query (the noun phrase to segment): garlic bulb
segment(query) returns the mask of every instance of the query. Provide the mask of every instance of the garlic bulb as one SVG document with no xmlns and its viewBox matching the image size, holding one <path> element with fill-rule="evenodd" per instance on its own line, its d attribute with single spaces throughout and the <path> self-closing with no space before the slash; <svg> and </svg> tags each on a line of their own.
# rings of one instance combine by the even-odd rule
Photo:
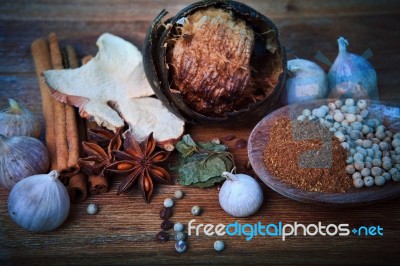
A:
<svg viewBox="0 0 400 266">
<path fill-rule="evenodd" d="M 261 186 L 250 176 L 243 174 L 234 174 L 227 172 L 223 172 L 222 176 L 223 176 L 227 179 L 222 186 L 219 193 L 219 202 L 221 206 L 226 212 L 235 217 L 246 217 L 251 215 L 255 213 L 261 206 L 263 202 L 263 192 Z"/>
<path fill-rule="evenodd" d="M 376 72 L 370 63 L 363 57 L 347 52 L 348 41 L 342 37 L 337 40 L 339 48 L 339 53 L 330 69 L 328 73 L 328 78 L 330 91 L 330 98 L 338 98 L 342 97 L 351 98 L 364 98 L 368 97 L 371 99 L 378 99 L 377 80 Z"/>
<path fill-rule="evenodd" d="M 7 138 L 0 134 L 0 185 L 8 189 L 10 189 L 19 181 L 29 176 L 36 174 L 46 173 L 49 166 L 49 156 L 46 148 L 41 141 L 32 137 L 24 136 L 15 136 Z"/>
<path fill-rule="evenodd" d="M 311 61 L 302 59 L 294 59 L 287 62 L 288 73 L 288 77 L 286 81 L 287 100 L 289 105 L 296 102 L 306 101 L 324 98 L 328 92 L 328 82 L 326 74 L 322 68 L 315 63 Z"/>
<path fill-rule="evenodd" d="M 64 222 L 68 216 L 70 207 L 70 200 L 65 186 L 59 181 L 58 177 L 59 175 L 57 171 L 52 171 L 48 174 L 34 175 L 26 178 L 16 184 L 11 191 L 8 200 L 8 212 L 12 219 L 20 226 L 30 231 L 41 232 L 54 230 Z"/>
<path fill-rule="evenodd" d="M 13 99 L 9 99 L 9 103 L 10 107 L 0 112 L 0 134 L 8 137 L 11 136 L 31 136 L 39 139 L 41 132 L 41 126 L 39 121 L 31 111 L 24 107 L 20 105 Z"/>
</svg>

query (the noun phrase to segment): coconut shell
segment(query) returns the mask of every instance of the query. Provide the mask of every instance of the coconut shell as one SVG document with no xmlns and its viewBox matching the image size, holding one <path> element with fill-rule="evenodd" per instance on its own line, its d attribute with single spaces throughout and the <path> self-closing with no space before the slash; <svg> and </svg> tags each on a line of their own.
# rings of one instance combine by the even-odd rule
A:
<svg viewBox="0 0 400 266">
<path fill-rule="evenodd" d="M 286 76 L 286 55 L 285 50 L 279 40 L 279 31 L 272 21 L 252 8 L 244 4 L 233 1 L 203 1 L 192 4 L 183 9 L 174 16 L 164 21 L 167 11 L 163 10 L 154 20 L 149 28 L 145 39 L 143 53 L 143 60 L 145 72 L 151 86 L 157 96 L 169 110 L 189 123 L 231 125 L 239 125 L 257 122 L 267 114 L 279 107 L 279 97 L 283 91 L 283 87 Z M 258 67 L 265 67 L 259 64 L 268 64 L 268 68 L 274 68 L 268 70 L 269 75 L 261 78 L 265 82 L 265 86 L 270 86 L 269 93 L 261 97 L 255 96 L 253 101 L 250 101 L 240 109 L 227 112 L 218 116 L 208 115 L 204 115 L 190 108 L 180 93 L 171 84 L 171 72 L 168 60 L 168 51 L 174 31 L 182 19 L 189 16 L 197 11 L 206 9 L 211 7 L 225 10 L 235 17 L 245 21 L 248 26 L 251 27 L 257 40 L 252 53 L 252 60 L 257 63 L 255 65 L 251 64 L 253 72 L 257 73 Z M 265 63 L 265 55 L 271 58 L 270 62 Z M 271 39 L 273 48 L 269 47 Z M 260 54 L 260 60 L 257 62 L 257 58 Z M 269 80 L 273 82 L 268 85 Z M 207 58 L 204 58 L 206 64 Z"/>
</svg>

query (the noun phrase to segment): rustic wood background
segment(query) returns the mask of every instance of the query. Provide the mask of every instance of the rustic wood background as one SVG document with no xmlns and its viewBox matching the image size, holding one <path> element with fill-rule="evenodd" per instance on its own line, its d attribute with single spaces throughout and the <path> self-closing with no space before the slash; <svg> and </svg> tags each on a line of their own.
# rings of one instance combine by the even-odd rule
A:
<svg viewBox="0 0 400 266">
<path fill-rule="evenodd" d="M 261 209 L 255 216 L 241 219 L 232 218 L 221 209 L 218 203 L 218 191 L 216 187 L 207 189 L 183 188 L 176 186 L 157 186 L 151 204 L 145 204 L 138 191 L 122 196 L 116 196 L 116 189 L 119 182 L 115 181 L 108 194 L 92 196 L 84 203 L 72 205 L 68 220 L 58 229 L 52 232 L 37 234 L 20 229 L 12 222 L 7 213 L 7 190 L 0 189 L 0 265 L 39 264 L 143 264 L 147 263 L 168 264 L 237 264 L 260 263 L 283 264 L 398 264 L 398 244 L 400 240 L 400 208 L 397 199 L 365 206 L 338 208 L 300 203 L 283 197 L 264 186 L 265 201 Z M 152 19 L 164 8 L 173 14 L 194 1 L 176 1 L 82 0 L 65 1 L 57 0 L 19 1 L 3 0 L 0 4 L 0 108 L 5 107 L 9 96 L 26 105 L 43 120 L 41 113 L 41 100 L 29 44 L 37 38 L 46 36 L 51 32 L 56 32 L 62 45 L 70 44 L 75 47 L 79 56 L 96 53 L 95 41 L 100 34 L 108 32 L 130 39 L 133 33 L 145 33 Z M 323 1 L 314 0 L 302 1 L 253 0 L 244 2 L 271 18 L 280 29 L 282 42 L 287 49 L 288 59 L 301 58 L 313 60 L 319 50 L 333 62 L 337 52 L 336 38 L 342 35 L 349 39 L 351 52 L 361 54 L 368 48 L 375 54 L 369 60 L 376 69 L 381 99 L 400 103 L 400 2 L 395 0 L 375 1 L 371 0 Z M 244 237 L 208 237 L 204 235 L 189 237 L 189 250 L 182 254 L 176 254 L 173 241 L 159 243 L 154 239 L 160 225 L 159 211 L 165 198 L 172 196 L 174 191 L 179 188 L 185 191 L 185 197 L 176 203 L 172 220 L 186 225 L 193 216 L 189 213 L 192 205 L 200 205 L 204 211 L 197 219 L 196 223 L 228 224 L 237 220 L 241 223 L 294 223 L 349 223 L 351 227 L 363 225 L 379 225 L 384 228 L 384 236 L 312 237 L 297 236 L 283 241 L 278 237 L 257 237 L 247 242 Z M 222 129 L 216 127 L 188 126 L 186 131 L 198 140 L 207 140 L 232 134 L 239 138 L 247 139 L 254 124 L 247 127 Z M 235 149 L 235 140 L 226 144 L 232 148 L 240 172 L 245 171 L 244 166 L 247 161 L 247 149 Z M 226 244 L 226 249 L 218 255 L 213 249 L 213 241 L 222 238 Z M 86 213 L 88 203 L 95 203 L 101 208 L 97 215 L 91 216 Z"/>
</svg>

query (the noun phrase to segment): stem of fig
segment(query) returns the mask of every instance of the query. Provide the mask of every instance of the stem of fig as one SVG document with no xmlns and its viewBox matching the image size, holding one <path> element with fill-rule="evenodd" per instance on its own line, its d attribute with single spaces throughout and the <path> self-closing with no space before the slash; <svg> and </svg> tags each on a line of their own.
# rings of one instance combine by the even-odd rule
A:
<svg viewBox="0 0 400 266">
<path fill-rule="evenodd" d="M 349 43 L 345 38 L 341 37 L 336 41 L 338 42 L 339 50 L 339 54 L 346 54 L 347 52 L 347 47 L 349 44 Z"/>
<path fill-rule="evenodd" d="M 57 178 L 58 180 L 59 175 L 59 171 L 55 170 L 52 170 L 48 175 L 53 178 L 53 180 L 54 182 Z"/>
<path fill-rule="evenodd" d="M 9 103 L 10 107 L 9 112 L 11 114 L 20 114 L 22 113 L 22 109 L 20 105 L 14 100 L 10 98 L 9 99 Z"/>
<path fill-rule="evenodd" d="M 224 172 L 223 171 L 222 176 L 228 180 L 232 181 L 236 181 L 238 180 L 236 176 L 232 173 L 228 172 Z"/>
</svg>

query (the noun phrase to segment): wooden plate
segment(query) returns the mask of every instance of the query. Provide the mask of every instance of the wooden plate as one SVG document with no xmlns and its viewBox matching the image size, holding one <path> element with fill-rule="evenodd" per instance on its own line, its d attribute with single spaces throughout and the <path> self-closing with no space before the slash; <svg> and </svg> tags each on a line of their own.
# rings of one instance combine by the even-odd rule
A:
<svg viewBox="0 0 400 266">
<path fill-rule="evenodd" d="M 298 103 L 280 108 L 262 119 L 256 126 L 251 133 L 248 144 L 248 153 L 250 162 L 254 170 L 261 180 L 272 189 L 286 197 L 299 201 L 311 203 L 329 204 L 334 205 L 354 205 L 374 202 L 396 197 L 400 195 L 400 183 L 392 180 L 383 186 L 364 187 L 360 189 L 353 188 L 349 191 L 345 193 L 329 193 L 311 192 L 297 188 L 283 182 L 269 172 L 263 160 L 263 153 L 269 138 L 269 130 L 267 125 L 270 120 L 277 117 L 290 116 L 293 120 L 306 108 L 311 109 L 316 108 L 324 104 L 327 104 L 327 100 L 318 100 L 313 102 Z M 387 103 L 371 102 L 369 109 L 371 115 L 381 120 L 385 127 L 395 133 L 400 131 L 400 108 L 399 104 Z"/>
</svg>

